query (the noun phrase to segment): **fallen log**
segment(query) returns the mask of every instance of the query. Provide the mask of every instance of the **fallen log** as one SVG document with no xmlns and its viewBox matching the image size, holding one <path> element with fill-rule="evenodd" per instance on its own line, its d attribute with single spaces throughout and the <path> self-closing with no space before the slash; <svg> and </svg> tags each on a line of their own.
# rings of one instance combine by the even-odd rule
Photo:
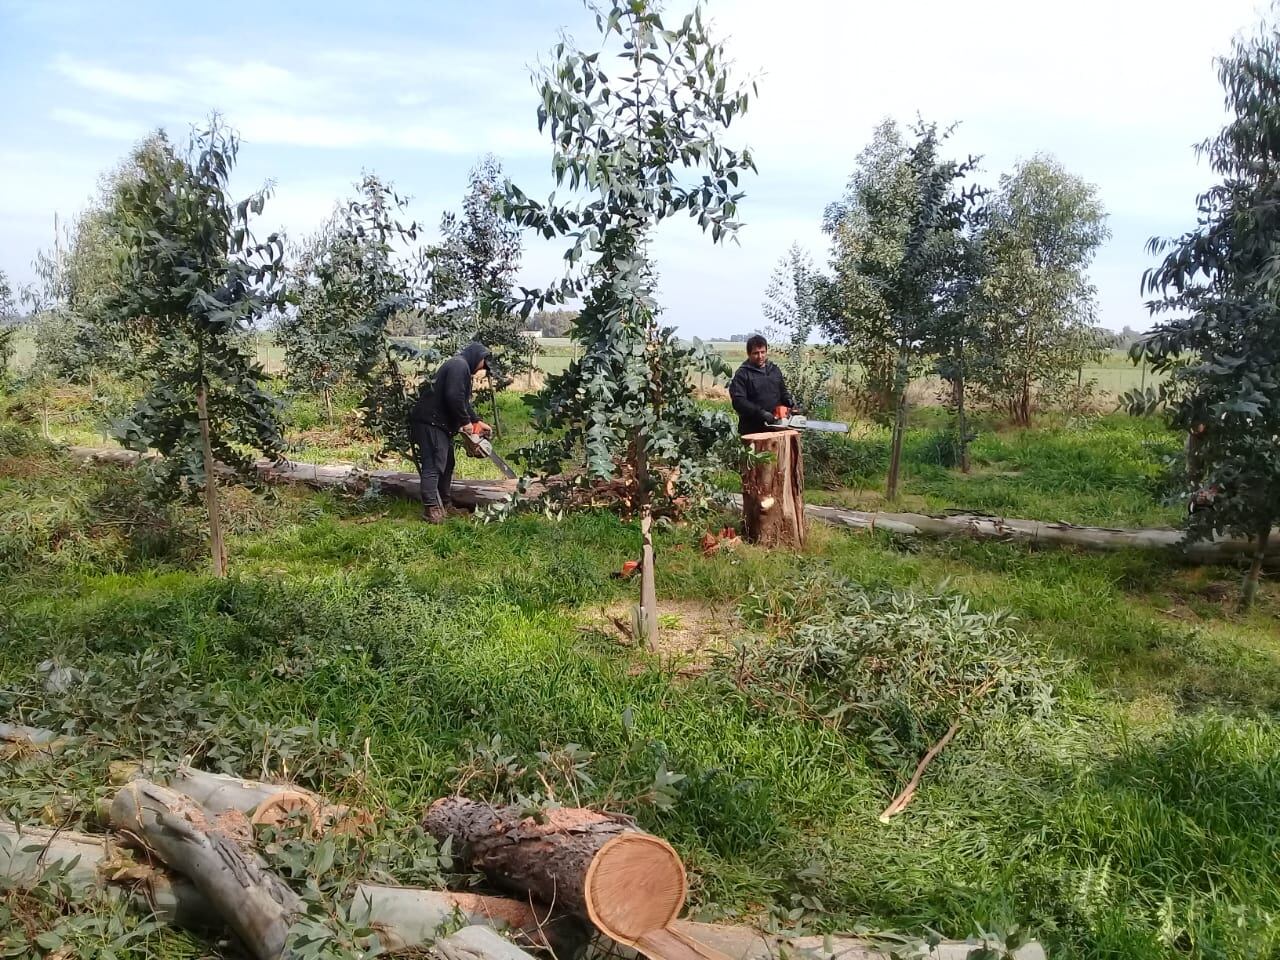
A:
<svg viewBox="0 0 1280 960">
<path fill-rule="evenodd" d="M 820 936 L 788 937 L 763 932 L 749 926 L 712 924 L 677 920 L 671 928 L 687 938 L 702 944 L 733 960 L 770 960 L 801 957 L 810 960 L 890 960 L 894 956 L 917 956 L 922 960 L 966 960 L 984 945 L 977 941 L 943 941 L 919 954 L 906 952 L 905 946 L 888 945 L 864 939 L 838 936 Z M 1038 942 L 1032 941 L 1012 951 L 1012 960 L 1045 960 L 1045 952 Z"/>
<path fill-rule="evenodd" d="M 937 516 L 910 513 L 868 512 L 809 504 L 804 506 L 805 517 L 848 529 L 889 532 L 900 535 L 935 538 L 968 537 L 1043 546 L 1069 546 L 1093 551 L 1154 550 L 1172 553 L 1187 563 L 1201 564 L 1233 563 L 1252 559 L 1256 545 L 1246 539 L 1224 537 L 1187 544 L 1184 532 L 1173 528 L 1109 528 L 968 514 Z M 316 488 L 355 487 L 374 479 L 385 492 L 407 498 L 418 498 L 418 484 L 416 475 L 389 471 L 362 472 L 352 467 L 285 463 L 279 466 L 260 459 L 255 468 L 264 479 L 303 483 Z M 514 481 L 454 481 L 451 494 L 457 504 L 478 507 L 507 502 L 517 488 Z M 136 463 L 141 457 L 132 451 L 101 448 L 68 447 L 68 453 L 81 459 L 125 463 Z M 1270 568 L 1280 568 L 1280 535 L 1271 537 L 1264 563 Z M 733 498 L 738 508 L 742 508 L 741 497 Z"/>
<path fill-rule="evenodd" d="M 206 898 L 188 881 L 150 865 L 131 860 L 110 836 L 62 831 L 0 823 L 0 888 L 30 889 L 37 885 L 48 870 L 53 867 L 75 898 L 83 898 L 98 892 L 118 891 L 128 896 L 136 909 L 155 917 L 159 921 L 192 930 L 206 930 L 222 926 L 222 918 L 216 915 Z"/>
<path fill-rule="evenodd" d="M 189 879 L 258 960 L 277 960 L 283 955 L 289 927 L 302 910 L 301 900 L 261 860 L 223 832 L 210 825 L 204 811 L 190 799 L 147 780 L 135 780 L 122 787 L 111 804 L 110 817 L 113 826 L 134 836 L 173 870 Z"/>
<path fill-rule="evenodd" d="M 217 815 L 233 812 L 243 814 L 251 825 L 277 826 L 290 820 L 302 820 L 314 836 L 326 832 L 355 833 L 365 830 L 373 823 L 369 814 L 341 804 L 331 804 L 322 796 L 293 784 L 258 781 L 200 770 L 184 764 L 166 778 L 166 785 L 177 792 L 192 799 L 210 814 Z M 111 778 L 118 785 L 149 774 L 139 762 L 120 762 L 112 765 Z"/>
<path fill-rule="evenodd" d="M 435 952 L 444 960 L 534 960 L 530 955 L 497 933 L 491 926 L 471 925 L 462 928 L 449 936 L 436 941 L 434 945 Z"/>
<path fill-rule="evenodd" d="M 50 756 L 62 751 L 66 740 L 53 731 L 16 724 L 0 723 L 0 760 L 16 760 L 38 755 Z"/>
<path fill-rule="evenodd" d="M 362 884 L 357 887 L 352 903 L 351 918 L 357 925 L 375 927 L 384 950 L 396 951 L 429 946 L 435 941 L 437 932 L 460 916 L 469 924 L 487 925 L 506 933 L 520 948 L 550 950 L 558 960 L 571 960 L 582 952 L 588 940 L 588 929 L 576 918 L 563 914 L 552 915 L 549 909 L 509 898 L 402 887 Z"/>
<path fill-rule="evenodd" d="M 627 819 L 578 808 L 549 809 L 532 818 L 519 806 L 498 807 L 457 797 L 436 800 L 423 819 L 423 827 L 440 841 L 451 840 L 460 859 L 486 874 L 494 884 L 521 893 L 592 923 L 615 941 L 636 946 L 649 956 L 668 957 L 679 955 L 666 950 L 667 942 L 652 943 L 681 912 L 688 888 L 684 867 L 674 849 L 663 840 L 639 830 Z"/>
<path fill-rule="evenodd" d="M 1175 553 L 1188 562 L 1204 564 L 1233 562 L 1252 558 L 1255 547 L 1250 541 L 1238 538 L 1225 538 L 1187 543 L 1183 531 L 1170 528 L 1107 528 L 966 514 L 936 516 L 908 513 L 871 513 L 832 507 L 809 505 L 806 510 L 807 515 L 828 523 L 852 529 L 887 532 L 899 535 L 935 538 L 970 538 L 1022 543 L 1037 546 L 1070 546 L 1094 551 L 1157 550 Z M 1267 553 L 1268 565 L 1280 565 L 1279 545 Z"/>
</svg>

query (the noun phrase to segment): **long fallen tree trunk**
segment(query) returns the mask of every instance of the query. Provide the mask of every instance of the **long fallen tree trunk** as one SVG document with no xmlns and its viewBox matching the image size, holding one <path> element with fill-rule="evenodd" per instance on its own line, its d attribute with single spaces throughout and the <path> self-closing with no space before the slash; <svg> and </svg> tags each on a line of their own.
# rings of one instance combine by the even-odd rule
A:
<svg viewBox="0 0 1280 960">
<path fill-rule="evenodd" d="M 283 955 L 291 923 L 302 911 L 301 899 L 278 877 L 268 870 L 261 859 L 209 823 L 204 811 L 193 801 L 167 788 L 145 780 L 134 780 L 122 787 L 111 804 L 110 817 L 112 826 L 135 837 L 173 870 L 189 879 L 226 921 L 257 960 L 278 960 Z"/>
<path fill-rule="evenodd" d="M 870 512 L 807 504 L 804 511 L 807 518 L 850 529 L 887 532 L 899 535 L 936 538 L 971 538 L 1023 543 L 1039 546 L 1069 546 L 1093 551 L 1156 550 L 1171 553 L 1190 563 L 1207 564 L 1252 560 L 1256 545 L 1244 538 L 1225 538 L 1187 543 L 1184 532 L 1173 528 L 1111 528 L 965 514 L 938 516 L 910 513 Z M 363 488 L 374 482 L 382 492 L 412 499 L 419 497 L 417 475 L 391 471 L 361 471 L 349 466 L 328 466 L 259 460 L 254 467 L 263 480 L 300 483 L 316 488 Z M 461 505 L 481 507 L 507 502 L 516 491 L 516 481 L 453 481 L 452 499 Z M 101 448 L 69 447 L 67 452 L 82 459 L 121 463 L 136 463 L 141 456 L 133 451 Z M 1280 536 L 1272 536 L 1264 563 L 1270 568 L 1280 567 Z M 733 498 L 741 510 L 741 498 Z"/>
</svg>

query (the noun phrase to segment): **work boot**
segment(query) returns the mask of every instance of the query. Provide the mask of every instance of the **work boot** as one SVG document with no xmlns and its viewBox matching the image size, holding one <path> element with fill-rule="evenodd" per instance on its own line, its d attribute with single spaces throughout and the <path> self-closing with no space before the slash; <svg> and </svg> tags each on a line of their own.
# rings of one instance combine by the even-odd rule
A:
<svg viewBox="0 0 1280 960">
<path fill-rule="evenodd" d="M 438 505 L 432 505 L 424 508 L 423 519 L 430 524 L 442 524 L 446 521 L 446 516 L 444 508 Z"/>
</svg>

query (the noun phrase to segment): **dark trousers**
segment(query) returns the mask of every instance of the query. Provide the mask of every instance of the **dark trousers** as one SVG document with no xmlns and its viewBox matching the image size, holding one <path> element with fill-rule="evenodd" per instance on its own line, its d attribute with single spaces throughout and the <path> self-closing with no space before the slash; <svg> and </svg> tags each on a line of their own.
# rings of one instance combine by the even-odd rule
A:
<svg viewBox="0 0 1280 960">
<path fill-rule="evenodd" d="M 434 425 L 417 422 L 410 422 L 410 436 L 417 456 L 420 482 L 420 498 L 423 506 L 445 506 L 451 502 L 451 486 L 455 465 L 455 452 L 451 437 L 442 429 Z"/>
</svg>

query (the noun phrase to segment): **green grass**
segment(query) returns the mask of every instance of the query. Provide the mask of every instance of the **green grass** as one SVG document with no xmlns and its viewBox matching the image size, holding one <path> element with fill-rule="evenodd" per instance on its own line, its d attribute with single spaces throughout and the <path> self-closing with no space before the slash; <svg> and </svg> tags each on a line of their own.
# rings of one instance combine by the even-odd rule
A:
<svg viewBox="0 0 1280 960">
<path fill-rule="evenodd" d="M 558 525 L 527 516 L 501 525 L 420 525 L 411 505 L 278 491 L 270 504 L 245 495 L 232 502 L 231 579 L 217 582 L 204 574 L 194 506 L 150 525 L 107 523 L 130 515 L 134 475 L 107 467 L 83 472 L 32 445 L 0 458 L 0 574 L 7 583 L 0 618 L 0 715 L 93 732 L 93 749 L 0 778 L 0 806 L 33 821 L 56 797 L 74 825 L 103 793 L 108 760 L 194 755 L 199 763 L 255 775 L 265 767 L 337 796 L 410 815 L 464 781 L 471 796 L 545 792 L 540 771 L 559 798 L 609 804 L 671 840 L 688 860 L 698 912 L 758 918 L 773 913 L 814 929 L 933 927 L 951 936 L 1026 923 L 1061 957 L 1215 958 L 1274 955 L 1280 947 L 1280 726 L 1280 596 L 1269 583 L 1248 618 L 1231 613 L 1235 571 L 1173 568 L 1153 554 L 1090 555 L 976 543 L 919 544 L 815 529 L 805 557 L 749 549 L 703 558 L 696 526 L 660 532 L 659 597 L 692 602 L 736 602 L 753 591 L 775 592 L 816 566 L 876 588 L 960 592 L 979 610 L 1010 610 L 1029 655 L 1060 662 L 1056 709 L 1047 720 L 1013 719 L 959 736 L 931 769 L 911 808 L 886 826 L 875 819 L 910 771 L 886 773 L 860 739 L 747 695 L 716 669 L 694 679 L 587 626 L 599 605 L 630 599 L 634 588 L 607 576 L 635 552 L 636 532 L 607 514 L 579 514 Z M 1142 471 L 1133 433 L 1103 421 L 1079 438 L 1064 424 L 1034 442 L 992 437 L 984 450 L 1044 484 L 1115 484 Z M 33 681 L 35 664 L 51 656 L 89 672 L 90 681 L 71 695 L 49 696 Z M 561 778 L 537 754 L 574 744 L 591 753 L 588 782 Z M 195 942 L 170 935 L 135 956 L 190 956 Z M 663 769 L 682 774 L 669 809 L 655 802 L 654 776 Z M 1092 473 L 1129 449 L 1108 475 Z M 1060 467 L 1036 466 L 1048 449 Z"/>
</svg>

